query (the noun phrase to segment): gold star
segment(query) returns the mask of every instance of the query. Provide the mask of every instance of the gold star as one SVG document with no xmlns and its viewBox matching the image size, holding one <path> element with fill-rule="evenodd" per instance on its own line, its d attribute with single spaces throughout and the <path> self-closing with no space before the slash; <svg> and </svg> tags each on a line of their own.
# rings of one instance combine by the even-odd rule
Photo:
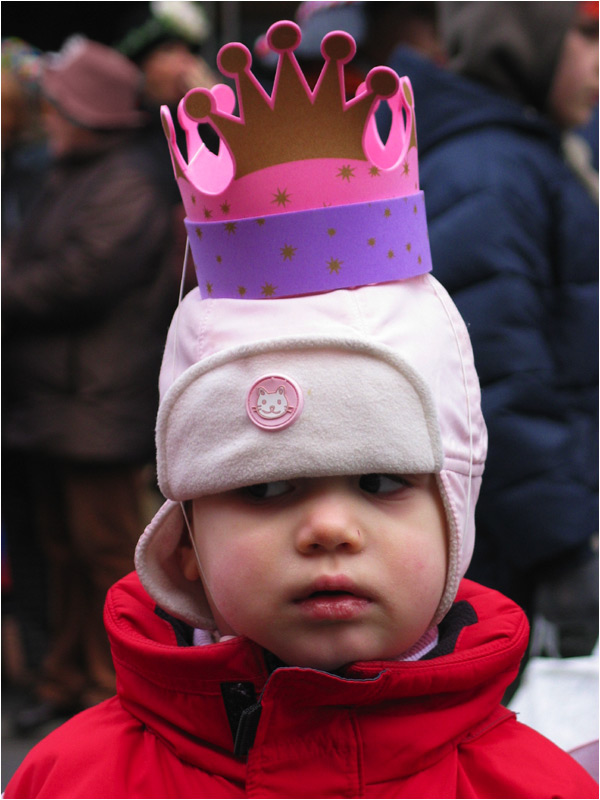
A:
<svg viewBox="0 0 600 800">
<path fill-rule="evenodd" d="M 334 236 L 336 233 L 336 229 L 330 228 L 329 228 L 327 232 L 330 237 Z"/>
<path fill-rule="evenodd" d="M 202 237 L 202 231 L 198 226 L 195 230 L 197 236 L 201 241 Z"/>
<path fill-rule="evenodd" d="M 384 216 L 386 217 L 390 217 L 391 215 L 391 210 L 388 208 L 386 208 L 384 212 Z"/>
<path fill-rule="evenodd" d="M 259 226 L 263 226 L 265 224 L 265 220 L 264 218 L 260 218 L 256 220 L 256 221 Z"/>
<path fill-rule="evenodd" d="M 274 286 L 268 283 L 264 283 L 266 284 L 262 287 L 262 292 L 263 296 L 267 297 L 272 296 L 275 294 L 277 287 Z"/>
<path fill-rule="evenodd" d="M 376 241 L 377 240 L 373 237 L 372 237 L 367 240 L 367 244 L 372 247 L 373 246 L 375 245 Z"/>
<path fill-rule="evenodd" d="M 369 174 L 373 177 L 381 175 L 380 170 L 380 169 L 373 165 L 372 165 L 369 170 Z"/>
<path fill-rule="evenodd" d="M 210 219 L 212 216 L 212 210 L 208 209 L 205 206 L 204 208 L 204 215 L 205 219 Z"/>
<path fill-rule="evenodd" d="M 342 180 L 346 180 L 350 183 L 350 179 L 355 177 L 354 172 L 354 168 L 347 165 L 340 168 L 338 173 L 336 177 L 342 178 Z"/>
<path fill-rule="evenodd" d="M 297 248 L 286 244 L 281 250 L 281 255 L 283 256 L 283 260 L 289 260 L 291 261 L 295 254 Z"/>
<path fill-rule="evenodd" d="M 278 188 L 276 193 L 272 193 L 274 198 L 271 202 L 284 207 L 290 202 L 291 195 L 287 194 L 287 189 L 282 190 Z"/>
<path fill-rule="evenodd" d="M 220 207 L 223 213 L 229 213 L 230 211 L 230 204 L 227 202 L 223 202 Z"/>
<path fill-rule="evenodd" d="M 192 194 L 191 197 L 192 204 L 196 205 L 196 196 Z"/>
<path fill-rule="evenodd" d="M 404 175 L 408 175 L 409 173 L 409 165 L 407 161 L 405 161 L 403 165 L 403 173 Z"/>
<path fill-rule="evenodd" d="M 178 162 L 175 159 L 175 172 L 176 178 L 183 178 L 187 183 L 187 179 L 180 166 Z M 195 202 L 195 199 L 193 195 L 190 197 L 192 198 L 192 202 Z M 171 150 L 171 148 L 169 145 L 169 150 Z"/>
<path fill-rule="evenodd" d="M 416 214 L 418 213 L 417 205 L 414 205 L 413 209 L 413 213 Z"/>
<path fill-rule="evenodd" d="M 228 234 L 235 234 L 237 226 L 238 225 L 234 222 L 227 222 L 229 223 L 225 223 L 224 227 Z"/>
<path fill-rule="evenodd" d="M 389 250 L 387 254 L 388 259 L 391 259 L 395 257 L 394 251 L 393 250 Z"/>
<path fill-rule="evenodd" d="M 246 287 L 240 286 L 238 286 L 238 294 L 242 297 L 245 295 L 247 290 Z"/>
<path fill-rule="evenodd" d="M 212 294 L 213 287 L 212 283 L 208 282 L 206 284 L 207 293 L 210 295 Z"/>
<path fill-rule="evenodd" d="M 221 255 L 217 255 L 216 258 L 216 260 L 219 264 L 222 263 L 222 257 Z"/>
<path fill-rule="evenodd" d="M 418 257 L 418 264 L 421 265 L 422 263 L 422 259 L 420 255 Z"/>
<path fill-rule="evenodd" d="M 329 269 L 330 274 L 339 273 L 341 266 L 343 262 L 336 259 L 330 259 L 327 263 L 328 271 Z"/>
<path fill-rule="evenodd" d="M 410 252 L 412 247 L 411 243 L 407 243 L 406 246 L 407 253 L 408 252 Z"/>
</svg>

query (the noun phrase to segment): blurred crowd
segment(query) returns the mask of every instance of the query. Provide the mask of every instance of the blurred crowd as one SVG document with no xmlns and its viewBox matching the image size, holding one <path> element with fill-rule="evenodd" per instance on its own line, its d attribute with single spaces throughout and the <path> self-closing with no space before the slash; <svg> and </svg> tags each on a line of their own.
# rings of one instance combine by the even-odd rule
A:
<svg viewBox="0 0 600 800">
<path fill-rule="evenodd" d="M 5 681 L 28 691 L 28 701 L 14 719 L 16 732 L 28 732 L 51 718 L 89 706 L 114 693 L 114 673 L 101 620 L 106 589 L 133 567 L 134 544 L 159 501 L 154 479 L 153 438 L 159 367 L 167 326 L 180 296 L 195 280 L 185 269 L 183 213 L 157 109 L 163 102 L 174 110 L 187 89 L 221 81 L 204 50 L 214 53 L 216 34 L 201 3 L 144 3 L 109 47 L 73 31 L 57 54 L 40 52 L 34 43 L 8 37 L 2 41 L 3 445 L 3 664 Z M 296 18 L 304 33 L 297 55 L 310 81 L 321 67 L 320 43 L 324 34 L 340 27 L 356 37 L 358 52 L 346 79 L 352 95 L 372 65 L 387 64 L 411 79 L 415 95 L 421 183 L 426 198 L 434 273 L 451 293 L 470 328 L 491 444 L 477 514 L 477 542 L 469 577 L 503 591 L 522 605 L 534 627 L 530 655 L 563 658 L 589 655 L 598 638 L 597 406 L 598 328 L 598 3 L 305 2 L 297 4 Z M 261 37 L 247 43 L 267 89 L 274 72 Z M 208 127 L 201 132 L 209 148 L 219 148 L 218 137 Z M 384 107 L 378 120 L 384 137 L 387 122 Z"/>
<path fill-rule="evenodd" d="M 58 52 L 42 53 L 29 43 L 12 37 L 2 42 L 2 181 L 3 447 L 4 678 L 25 691 L 26 701 L 14 719 L 15 732 L 25 734 L 52 719 L 92 705 L 115 693 L 114 669 L 101 617 L 107 588 L 132 569 L 136 541 L 160 501 L 155 487 L 153 430 L 158 402 L 158 375 L 167 328 L 178 300 L 185 248 L 180 201 L 160 123 L 159 108 L 163 102 L 174 106 L 190 86 L 213 84 L 212 72 L 196 50 L 210 31 L 201 7 L 191 3 L 176 4 L 180 17 L 160 3 L 145 5 L 120 43 L 111 48 L 74 31 Z"/>
</svg>

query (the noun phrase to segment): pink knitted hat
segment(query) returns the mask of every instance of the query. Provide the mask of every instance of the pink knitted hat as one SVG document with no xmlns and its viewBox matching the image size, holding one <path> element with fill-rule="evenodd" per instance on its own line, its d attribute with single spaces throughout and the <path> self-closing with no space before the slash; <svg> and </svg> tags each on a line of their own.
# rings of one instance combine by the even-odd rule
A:
<svg viewBox="0 0 600 800">
<path fill-rule="evenodd" d="M 73 123 L 92 129 L 103 130 L 118 130 L 138 127 L 145 121 L 146 115 L 139 109 L 140 95 L 143 78 L 142 74 L 134 64 L 121 54 L 109 47 L 77 35 L 69 38 L 58 53 L 48 55 L 44 64 L 41 81 L 43 93 Z"/>
<path fill-rule="evenodd" d="M 386 68 L 371 70 L 357 99 L 345 100 L 342 65 L 352 56 L 353 42 L 346 33 L 328 34 L 323 43 L 325 66 L 313 93 L 308 88 L 292 53 L 299 36 L 295 23 L 279 23 L 268 32 L 268 41 L 280 56 L 273 97 L 267 96 L 250 73 L 250 56 L 241 44 L 224 47 L 218 60 L 222 71 L 236 76 L 241 117 L 233 117 L 224 87 L 190 92 L 180 103 L 179 118 L 188 135 L 188 164 L 177 149 L 169 113 L 162 109 L 175 172 L 189 216 L 186 221 L 200 286 L 186 296 L 175 315 L 167 341 L 160 381 L 161 399 L 157 422 L 157 462 L 160 488 L 168 499 L 139 541 L 135 562 L 142 582 L 161 607 L 197 627 L 215 627 L 200 581 L 189 582 L 180 574 L 176 554 L 184 524 L 179 502 L 243 486 L 280 479 L 373 473 L 436 473 L 448 523 L 449 563 L 445 590 L 434 623 L 447 613 L 471 556 L 474 540 L 474 509 L 484 465 L 487 440 L 470 342 L 464 324 L 448 294 L 432 276 L 423 199 L 418 184 L 415 123 L 410 83 Z M 381 97 L 391 103 L 393 130 L 384 146 L 378 136 L 372 115 Z M 196 123 L 208 119 L 225 141 L 216 157 L 197 140 Z"/>
</svg>

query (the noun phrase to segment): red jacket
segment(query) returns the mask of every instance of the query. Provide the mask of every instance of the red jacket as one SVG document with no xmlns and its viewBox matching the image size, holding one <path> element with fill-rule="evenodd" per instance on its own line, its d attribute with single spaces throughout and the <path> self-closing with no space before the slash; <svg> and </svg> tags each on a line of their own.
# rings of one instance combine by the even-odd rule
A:
<svg viewBox="0 0 600 800">
<path fill-rule="evenodd" d="M 158 612 L 134 573 L 118 583 L 108 595 L 105 615 L 118 676 L 118 696 L 75 717 L 49 736 L 29 754 L 4 793 L 6 798 L 218 798 L 222 797 L 437 798 L 598 798 L 598 785 L 571 758 L 539 734 L 516 721 L 514 714 L 499 705 L 506 685 L 514 676 L 527 641 L 527 623 L 521 610 L 501 595 L 464 580 L 456 603 L 442 625 L 438 651 L 418 662 L 368 662 L 352 665 L 343 677 L 306 668 L 289 668 L 275 663 L 256 645 L 244 637 L 205 647 L 183 646 L 191 631 Z M 234 754 L 234 731 L 238 732 L 238 756 Z"/>
</svg>

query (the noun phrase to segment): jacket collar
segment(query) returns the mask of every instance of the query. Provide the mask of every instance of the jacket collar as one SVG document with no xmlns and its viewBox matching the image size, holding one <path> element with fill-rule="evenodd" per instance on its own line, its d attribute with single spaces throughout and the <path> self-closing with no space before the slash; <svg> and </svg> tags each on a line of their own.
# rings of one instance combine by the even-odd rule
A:
<svg viewBox="0 0 600 800">
<path fill-rule="evenodd" d="M 353 664 L 343 676 L 305 668 L 287 667 L 271 661 L 260 647 L 243 637 L 204 647 L 182 646 L 186 636 L 159 613 L 133 573 L 110 590 L 105 615 L 118 677 L 119 697 L 124 708 L 162 739 L 184 760 L 234 782 L 245 782 L 245 754 L 261 747 L 277 731 L 279 741 L 294 739 L 296 750 L 308 747 L 308 741 L 317 729 L 326 732 L 339 714 L 346 718 L 352 708 L 366 755 L 365 764 L 375 763 L 379 772 L 409 773 L 433 763 L 497 709 L 505 689 L 514 676 L 527 642 L 528 626 L 522 610 L 501 595 L 464 580 L 457 601 L 443 626 L 437 655 L 418 662 L 366 662 Z M 238 736 L 238 757 L 234 756 L 234 739 Z M 370 750 L 378 756 L 369 761 Z"/>
</svg>

